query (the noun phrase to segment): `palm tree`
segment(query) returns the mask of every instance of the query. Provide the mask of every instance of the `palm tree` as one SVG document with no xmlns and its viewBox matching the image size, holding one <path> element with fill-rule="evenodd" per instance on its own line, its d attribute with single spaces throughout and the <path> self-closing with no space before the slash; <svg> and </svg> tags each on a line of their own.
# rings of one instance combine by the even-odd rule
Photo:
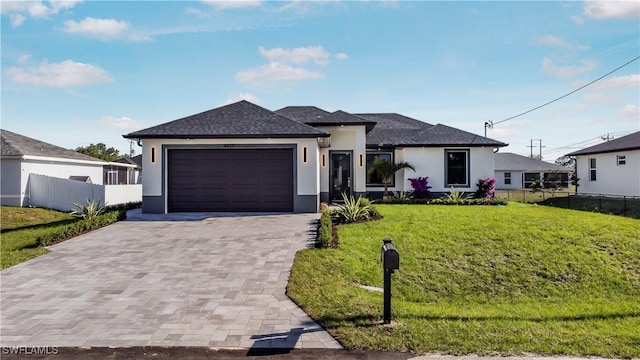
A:
<svg viewBox="0 0 640 360">
<path fill-rule="evenodd" d="M 375 174 L 381 178 L 384 185 L 383 199 L 387 197 L 388 190 L 388 186 L 396 172 L 402 169 L 408 168 L 415 171 L 414 166 L 407 162 L 394 163 L 387 160 L 379 157 L 375 157 L 374 160 L 369 167 L 368 172 Z"/>
</svg>

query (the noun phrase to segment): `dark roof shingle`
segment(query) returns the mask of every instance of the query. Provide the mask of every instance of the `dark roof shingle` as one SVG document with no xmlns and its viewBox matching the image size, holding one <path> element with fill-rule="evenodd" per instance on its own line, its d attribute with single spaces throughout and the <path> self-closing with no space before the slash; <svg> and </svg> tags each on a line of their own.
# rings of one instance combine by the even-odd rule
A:
<svg viewBox="0 0 640 360">
<path fill-rule="evenodd" d="M 103 160 L 86 155 L 81 153 L 44 142 L 15 133 L 3 129 L 1 132 L 1 147 L 0 152 L 2 156 L 37 156 L 58 158 L 78 160 L 98 162 L 104 162 Z"/>
<path fill-rule="evenodd" d="M 261 138 L 270 137 L 279 138 L 302 137 L 327 137 L 327 133 L 302 123 L 277 114 L 245 100 L 210 110 L 145 129 L 124 135 L 125 138 Z"/>
<path fill-rule="evenodd" d="M 633 150 L 640 149 L 640 131 L 634 133 L 603 143 L 596 145 L 577 151 L 567 154 L 567 156 L 572 156 L 593 154 L 613 152 L 627 150 Z"/>
<path fill-rule="evenodd" d="M 549 171 L 570 172 L 573 170 L 567 167 L 543 161 L 520 155 L 512 153 L 503 153 L 499 152 L 494 155 L 495 166 L 495 170 L 506 171 L 531 171 L 540 172 Z"/>
</svg>

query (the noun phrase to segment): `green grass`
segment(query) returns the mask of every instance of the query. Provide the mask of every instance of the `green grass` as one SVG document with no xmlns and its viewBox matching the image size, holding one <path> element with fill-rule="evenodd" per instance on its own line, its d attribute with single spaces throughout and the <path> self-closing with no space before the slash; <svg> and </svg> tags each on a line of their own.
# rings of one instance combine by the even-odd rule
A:
<svg viewBox="0 0 640 360">
<path fill-rule="evenodd" d="M 509 206 L 459 206 L 377 205 L 384 219 L 380 221 L 339 226 L 340 249 L 306 249 L 297 254 L 288 288 L 288 295 L 347 348 L 449 353 L 510 354 L 533 353 L 544 354 L 593 355 L 612 357 L 639 357 L 640 351 L 640 222 L 628 218 L 510 202 Z M 381 326 L 382 295 L 359 288 L 358 284 L 382 287 L 380 248 L 384 237 L 392 237 L 401 257 L 400 270 L 393 275 L 393 326 Z"/>
<path fill-rule="evenodd" d="M 26 208 L 8 207 L 4 206 L 0 208 L 0 224 L 1 228 L 0 241 L 0 268 L 4 269 L 17 264 L 49 252 L 45 247 L 37 247 L 36 238 L 40 235 L 53 231 L 60 226 L 66 224 L 77 221 L 74 217 L 69 214 L 52 210 L 33 208 Z"/>
</svg>

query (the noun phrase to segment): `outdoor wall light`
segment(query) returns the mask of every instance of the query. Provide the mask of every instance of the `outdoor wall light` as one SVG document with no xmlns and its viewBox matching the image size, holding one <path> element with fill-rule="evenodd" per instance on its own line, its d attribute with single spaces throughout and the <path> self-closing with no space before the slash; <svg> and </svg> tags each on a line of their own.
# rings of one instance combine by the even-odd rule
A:
<svg viewBox="0 0 640 360">
<path fill-rule="evenodd" d="M 307 163 L 307 147 L 303 147 L 303 162 L 306 163 Z"/>
<path fill-rule="evenodd" d="M 321 163 L 322 167 L 325 167 L 326 165 L 326 155 L 324 154 L 322 154 L 321 159 Z"/>
<path fill-rule="evenodd" d="M 359 166 L 362 167 L 363 167 L 363 154 L 359 154 Z"/>
<path fill-rule="evenodd" d="M 150 152 L 151 158 L 151 163 L 155 163 L 156 161 L 156 147 L 154 146 L 152 147 L 151 148 L 151 154 Z"/>
</svg>

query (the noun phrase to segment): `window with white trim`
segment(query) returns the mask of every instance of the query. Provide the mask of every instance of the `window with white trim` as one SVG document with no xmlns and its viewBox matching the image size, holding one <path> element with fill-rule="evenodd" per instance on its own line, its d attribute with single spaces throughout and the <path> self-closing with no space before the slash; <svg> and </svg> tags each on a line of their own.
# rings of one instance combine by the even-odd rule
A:
<svg viewBox="0 0 640 360">
<path fill-rule="evenodd" d="M 504 175 L 504 184 L 506 185 L 510 185 L 511 183 L 511 172 L 505 172 Z"/>
<path fill-rule="evenodd" d="M 108 171 L 107 174 L 107 185 L 117 185 L 118 183 L 118 171 L 116 170 L 112 171 Z"/>
<path fill-rule="evenodd" d="M 617 160 L 617 164 L 618 166 L 622 165 L 626 165 L 626 155 L 617 155 L 616 160 Z"/>
<path fill-rule="evenodd" d="M 592 181 L 596 181 L 597 177 L 596 164 L 596 159 L 594 158 L 589 158 L 589 180 Z"/>
</svg>

